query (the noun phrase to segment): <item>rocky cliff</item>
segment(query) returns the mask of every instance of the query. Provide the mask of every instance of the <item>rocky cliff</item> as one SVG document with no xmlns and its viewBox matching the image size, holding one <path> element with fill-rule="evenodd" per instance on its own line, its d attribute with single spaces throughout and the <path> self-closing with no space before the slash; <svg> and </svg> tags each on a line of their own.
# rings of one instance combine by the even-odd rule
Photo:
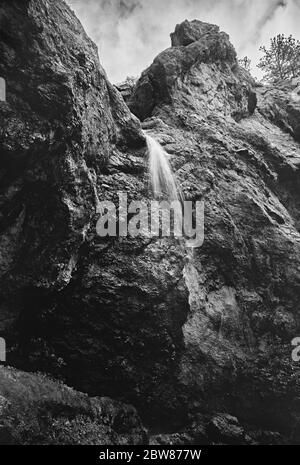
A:
<svg viewBox="0 0 300 465">
<path fill-rule="evenodd" d="M 291 340 L 299 334 L 300 257 L 299 212 L 300 199 L 299 178 L 299 82 L 283 83 L 279 89 L 259 87 L 239 65 L 227 35 L 214 26 L 197 21 L 181 23 L 172 35 L 172 47 L 161 53 L 138 80 L 127 107 L 118 91 L 110 84 L 98 60 L 97 51 L 64 1 L 13 0 L 0 3 L 0 74 L 7 82 L 7 102 L 0 102 L 1 191 L 0 196 L 1 233 L 0 336 L 7 338 L 8 362 L 18 368 L 48 372 L 91 396 L 108 396 L 134 404 L 146 425 L 155 431 L 154 443 L 174 443 L 209 442 L 242 443 L 299 441 L 299 368 L 291 358 Z M 203 246 L 195 250 L 191 258 L 173 238 L 99 238 L 96 233 L 99 200 L 118 201 L 118 191 L 126 192 L 130 200 L 150 199 L 143 129 L 156 138 L 167 151 L 186 199 L 205 201 L 205 238 Z"/>
</svg>

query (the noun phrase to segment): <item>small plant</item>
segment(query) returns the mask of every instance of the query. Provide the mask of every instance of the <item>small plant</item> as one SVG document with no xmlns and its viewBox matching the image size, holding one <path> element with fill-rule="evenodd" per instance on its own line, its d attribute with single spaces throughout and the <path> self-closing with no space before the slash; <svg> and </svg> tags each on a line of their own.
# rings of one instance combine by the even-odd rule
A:
<svg viewBox="0 0 300 465">
<path fill-rule="evenodd" d="M 139 78 L 132 76 L 127 76 L 124 82 L 125 83 L 133 87 L 133 85 L 134 87 L 136 83 L 138 79 Z"/>
</svg>

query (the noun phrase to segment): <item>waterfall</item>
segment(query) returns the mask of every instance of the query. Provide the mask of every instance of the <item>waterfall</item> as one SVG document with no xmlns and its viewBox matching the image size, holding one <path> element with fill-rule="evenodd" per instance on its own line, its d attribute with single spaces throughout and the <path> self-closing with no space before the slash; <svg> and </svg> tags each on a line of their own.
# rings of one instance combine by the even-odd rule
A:
<svg viewBox="0 0 300 465">
<path fill-rule="evenodd" d="M 161 198 L 168 201 L 160 202 L 156 202 L 155 213 L 155 226 L 159 228 L 159 218 L 157 210 L 161 207 L 163 212 L 169 214 L 168 218 L 169 226 L 167 225 L 168 236 L 170 233 L 170 224 L 173 223 L 173 236 L 178 238 L 181 245 L 187 252 L 187 256 L 191 261 L 193 258 L 194 248 L 202 245 L 204 238 L 204 201 L 197 201 L 194 212 L 195 216 L 196 227 L 193 226 L 193 208 L 190 202 L 185 201 L 180 188 L 177 183 L 168 160 L 168 154 L 158 142 L 149 135 L 145 134 L 148 149 L 149 171 L 153 193 L 155 198 Z M 173 213 L 173 220 L 170 215 L 172 209 Z M 191 240 L 185 239 L 187 235 Z"/>
<path fill-rule="evenodd" d="M 169 202 L 172 206 L 174 214 L 174 221 L 173 226 L 175 235 L 179 234 L 179 238 L 182 236 L 183 220 L 183 210 L 182 212 L 183 197 L 180 189 L 177 185 L 176 180 L 168 160 L 168 155 L 161 145 L 156 140 L 150 136 L 145 134 L 148 149 L 149 171 L 153 193 L 155 198 L 163 198 Z"/>
<path fill-rule="evenodd" d="M 182 194 L 176 183 L 175 177 L 170 166 L 168 159 L 168 155 L 159 143 L 155 139 L 150 136 L 145 134 L 148 149 L 149 163 L 149 172 L 154 196 L 166 196 L 169 201 L 173 201 L 175 200 L 182 201 Z"/>
</svg>

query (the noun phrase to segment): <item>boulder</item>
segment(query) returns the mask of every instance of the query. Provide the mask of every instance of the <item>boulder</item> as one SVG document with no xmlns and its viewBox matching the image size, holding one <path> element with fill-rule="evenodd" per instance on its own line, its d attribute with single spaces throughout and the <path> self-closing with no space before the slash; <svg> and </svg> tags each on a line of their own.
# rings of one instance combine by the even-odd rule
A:
<svg viewBox="0 0 300 465">
<path fill-rule="evenodd" d="M 171 43 L 173 47 L 180 46 L 186 46 L 192 43 L 202 39 L 207 34 L 219 34 L 219 26 L 213 25 L 197 20 L 190 21 L 186 20 L 181 23 L 176 25 L 175 31 L 171 35 Z"/>
<path fill-rule="evenodd" d="M 139 79 L 128 103 L 131 110 L 139 119 L 143 120 L 151 116 L 156 116 L 158 109 L 165 105 L 171 105 L 178 95 L 185 95 L 187 101 L 192 95 L 197 99 L 194 103 L 198 111 L 203 112 L 205 101 L 209 102 L 212 111 L 223 108 L 223 113 L 231 115 L 237 119 L 254 111 L 256 100 L 252 85 L 253 81 L 238 65 L 235 49 L 230 42 L 229 37 L 216 26 L 198 21 L 186 22 L 176 26 L 176 31 L 172 35 L 172 47 L 159 54 L 148 69 L 144 71 Z M 185 46 L 174 46 L 174 43 L 181 45 L 181 41 Z M 191 37 L 188 41 L 187 37 Z"/>
<path fill-rule="evenodd" d="M 228 414 L 216 414 L 211 420 L 208 426 L 208 434 L 211 439 L 216 443 L 235 444 L 243 444 L 245 435 L 244 429 L 239 424 L 238 419 Z"/>
</svg>

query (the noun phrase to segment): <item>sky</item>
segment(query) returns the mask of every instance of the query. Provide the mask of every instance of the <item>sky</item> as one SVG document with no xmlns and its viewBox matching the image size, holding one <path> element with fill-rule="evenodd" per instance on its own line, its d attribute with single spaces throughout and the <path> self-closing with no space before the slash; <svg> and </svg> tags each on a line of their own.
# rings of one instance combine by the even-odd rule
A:
<svg viewBox="0 0 300 465">
<path fill-rule="evenodd" d="M 271 38 L 280 33 L 287 35 L 292 34 L 295 38 L 300 40 L 300 0 L 66 0 L 80 19 L 88 34 L 98 46 L 100 60 L 111 82 L 116 83 L 124 81 L 127 76 L 138 77 L 144 69 L 150 65 L 157 54 L 170 46 L 170 33 L 174 31 L 176 24 L 186 20 L 197 19 L 215 24 L 230 35 L 231 41 L 235 47 L 239 57 L 248 56 L 252 61 L 252 74 L 260 80 L 262 73 L 256 66 L 261 55 L 259 47 L 263 45 L 268 46 Z"/>
</svg>

